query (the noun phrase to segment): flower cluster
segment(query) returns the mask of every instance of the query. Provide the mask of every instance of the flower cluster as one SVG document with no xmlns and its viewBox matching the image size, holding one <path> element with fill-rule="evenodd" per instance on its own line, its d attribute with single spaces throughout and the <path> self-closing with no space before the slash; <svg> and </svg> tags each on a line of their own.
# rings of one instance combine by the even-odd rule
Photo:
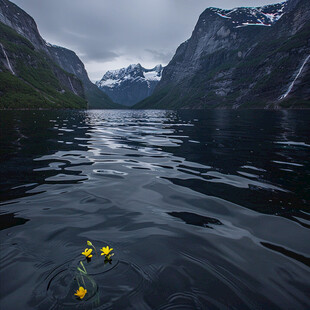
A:
<svg viewBox="0 0 310 310">
<path fill-rule="evenodd" d="M 96 248 L 92 243 L 93 242 L 87 241 L 87 245 L 92 248 L 87 248 L 80 254 L 84 255 L 88 262 L 90 262 L 93 256 L 92 251 L 93 253 L 93 249 L 95 250 L 97 257 L 98 255 Z M 109 246 L 105 246 L 107 247 L 101 247 L 103 248 L 99 250 L 103 253 L 100 255 L 105 257 L 104 263 L 110 263 L 111 265 L 113 253 L 112 254 L 113 248 L 109 248 Z M 74 295 L 81 300 L 84 298 L 87 293 L 87 288 L 86 290 L 83 286 L 79 286 L 79 288 Z M 82 261 L 80 263 L 83 269 L 79 268 L 80 267 L 77 268 L 81 275 L 87 275 L 87 272 Z"/>
</svg>

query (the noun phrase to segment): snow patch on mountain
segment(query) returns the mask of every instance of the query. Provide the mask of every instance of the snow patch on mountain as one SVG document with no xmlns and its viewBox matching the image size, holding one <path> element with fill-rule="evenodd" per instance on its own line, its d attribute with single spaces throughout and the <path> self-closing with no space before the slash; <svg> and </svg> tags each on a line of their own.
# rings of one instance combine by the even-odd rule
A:
<svg viewBox="0 0 310 310">
<path fill-rule="evenodd" d="M 151 69 L 147 69 L 143 68 L 140 64 L 130 64 L 127 68 L 123 68 L 115 70 L 111 70 L 106 72 L 103 77 L 100 81 L 96 82 L 96 85 L 100 88 L 105 87 L 109 87 L 111 88 L 119 85 L 123 82 L 127 80 L 134 80 L 143 82 L 144 81 L 160 81 L 161 77 L 162 69 L 163 69 L 161 65 L 157 65 L 157 66 Z"/>
<path fill-rule="evenodd" d="M 276 4 L 271 5 L 267 5 L 260 7 L 245 7 L 237 8 L 230 10 L 221 9 L 217 8 L 210 8 L 211 11 L 215 13 L 219 16 L 223 18 L 229 19 L 234 24 L 235 28 L 258 25 L 259 26 L 271 26 L 275 23 L 285 14 L 285 10 L 287 6 L 287 2 L 283 2 Z"/>
<path fill-rule="evenodd" d="M 98 82 L 97 86 L 104 87 L 111 87 L 111 88 L 120 83 L 120 80 L 106 79 L 108 80 L 100 81 L 100 85 Z"/>
<path fill-rule="evenodd" d="M 116 102 L 125 105 L 130 106 L 143 99 L 151 95 L 154 89 L 161 78 L 163 69 L 162 65 L 158 65 L 151 69 L 147 69 L 143 67 L 139 64 L 130 64 L 127 68 L 123 68 L 116 70 L 111 70 L 106 72 L 101 80 L 96 82 L 96 84 L 101 90 L 107 94 Z"/>
<path fill-rule="evenodd" d="M 161 75 L 157 74 L 159 73 L 155 71 L 151 71 L 149 72 L 144 72 L 144 76 L 146 80 L 151 81 L 160 81 L 161 77 Z"/>
</svg>

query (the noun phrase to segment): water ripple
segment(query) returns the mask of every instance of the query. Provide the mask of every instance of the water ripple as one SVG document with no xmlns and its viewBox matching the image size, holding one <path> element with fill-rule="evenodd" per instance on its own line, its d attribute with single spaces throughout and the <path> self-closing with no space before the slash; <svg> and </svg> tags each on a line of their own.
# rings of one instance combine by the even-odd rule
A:
<svg viewBox="0 0 310 310">
<path fill-rule="evenodd" d="M 8 310 L 23 309 L 226 309 L 309 309 L 310 301 L 307 293 L 310 289 L 309 259 L 310 255 L 309 233 L 310 223 L 309 201 L 310 145 L 309 113 L 292 111 L 123 111 L 6 111 L 0 115 L 0 126 L 7 135 L 0 137 L 0 167 L 2 174 L 0 193 L 1 278 L 6 282 L 1 291 L 1 306 Z M 97 284 L 88 283 L 91 292 L 80 305 L 72 296 L 77 287 L 73 274 L 88 239 L 98 247 L 108 244 L 115 249 L 115 263 L 103 270 L 100 264 L 86 265 Z"/>
</svg>

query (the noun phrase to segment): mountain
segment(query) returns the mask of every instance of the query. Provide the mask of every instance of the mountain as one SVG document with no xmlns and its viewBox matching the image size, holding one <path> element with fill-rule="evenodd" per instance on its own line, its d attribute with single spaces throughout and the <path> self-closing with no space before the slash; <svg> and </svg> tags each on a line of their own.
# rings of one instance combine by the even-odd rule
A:
<svg viewBox="0 0 310 310">
<path fill-rule="evenodd" d="M 66 72 L 58 66 L 43 52 L 37 51 L 30 41 L 21 36 L 11 28 L 0 22 L 0 109 L 31 108 L 87 108 L 87 102 L 85 99 L 83 86 L 80 80 L 73 75 Z"/>
<path fill-rule="evenodd" d="M 7 0 L 0 0 L 0 108 L 87 108 L 87 100 L 89 107 L 104 108 L 118 107 L 110 99 L 99 91 L 95 85 L 90 82 L 83 64 L 73 51 L 47 44 L 40 35 L 34 19 L 16 5 Z"/>
<path fill-rule="evenodd" d="M 65 71 L 56 64 L 48 55 L 44 40 L 40 36 L 37 30 L 34 20 L 15 5 L 8 1 L 4 0 L 0 0 L 0 108 L 87 108 L 87 102 L 85 98 L 83 85 L 77 77 Z"/>
<path fill-rule="evenodd" d="M 91 109 L 107 109 L 120 108 L 122 107 L 116 104 L 104 93 L 100 91 L 96 85 L 91 82 L 85 69 L 84 65 L 77 55 L 72 51 L 68 49 L 54 45 L 48 44 L 48 49 L 49 53 L 55 62 L 62 68 L 68 72 L 73 74 L 81 80 L 83 84 L 86 98 L 88 101 L 88 107 Z"/>
<path fill-rule="evenodd" d="M 134 108 L 310 108 L 310 46 L 309 42 L 310 34 L 310 0 L 290 0 L 282 3 L 254 8 L 236 8 L 232 10 L 225 10 L 214 8 L 208 8 L 201 15 L 192 34 L 191 38 L 179 46 L 173 58 L 163 71 L 162 78 L 156 87 L 153 95 L 137 104 Z"/>
<path fill-rule="evenodd" d="M 163 69 L 161 65 L 157 65 L 152 69 L 147 69 L 143 68 L 140 64 L 132 64 L 126 68 L 118 69 L 120 70 L 107 71 L 101 80 L 96 83 L 100 90 L 107 94 L 113 101 L 126 106 L 131 106 L 151 95 L 161 78 L 162 71 Z"/>
</svg>

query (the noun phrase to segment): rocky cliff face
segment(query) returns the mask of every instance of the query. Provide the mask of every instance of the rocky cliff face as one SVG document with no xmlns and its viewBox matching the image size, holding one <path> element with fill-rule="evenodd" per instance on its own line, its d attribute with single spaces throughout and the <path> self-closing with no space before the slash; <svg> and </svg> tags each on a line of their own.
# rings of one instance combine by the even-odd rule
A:
<svg viewBox="0 0 310 310">
<path fill-rule="evenodd" d="M 162 70 L 163 69 L 161 65 L 158 65 L 152 69 L 147 69 L 143 68 L 140 64 L 133 64 L 125 68 L 106 72 L 102 79 L 95 84 L 115 102 L 127 106 L 131 106 L 151 95 L 161 78 Z"/>
<path fill-rule="evenodd" d="M 91 109 L 116 108 L 120 107 L 112 101 L 109 97 L 98 89 L 96 85 L 91 82 L 89 78 L 86 70 L 84 65 L 77 55 L 72 51 L 65 48 L 49 44 L 48 44 L 48 52 L 51 56 L 54 61 L 62 68 L 69 73 L 73 74 L 81 80 L 83 84 L 86 97 L 88 101 L 88 107 Z"/>
<path fill-rule="evenodd" d="M 0 0 L 0 20 L 3 29 L 1 38 L 0 59 L 3 73 L 7 69 L 9 73 L 15 72 L 13 80 L 19 79 L 18 83 L 26 83 L 27 88 L 31 87 L 38 93 L 47 99 L 46 93 L 51 92 L 55 92 L 51 103 L 56 100 L 58 102 L 61 98 L 55 99 L 60 94 L 71 93 L 70 97 L 78 96 L 83 102 L 87 99 L 89 108 L 107 108 L 118 107 L 108 97 L 99 91 L 95 85 L 91 83 L 83 64 L 74 52 L 64 48 L 56 47 L 46 43 L 40 35 L 35 22 L 27 13 L 14 4 L 7 0 Z M 43 82 L 46 78 L 46 72 L 43 70 L 49 70 L 48 74 L 49 78 L 44 89 Z M 19 101 L 24 101 L 21 95 Z M 26 45 L 31 51 L 25 49 Z M 2 95 L 2 102 L 5 102 L 4 98 Z M 86 107 L 85 103 L 80 107 Z M 7 64 L 9 59 L 10 65 Z"/>
<path fill-rule="evenodd" d="M 309 71 L 310 63 L 307 57 L 310 53 L 310 2 L 306 0 L 290 0 L 283 3 L 255 8 L 239 8 L 231 10 L 223 10 L 215 8 L 209 8 L 202 13 L 190 39 L 181 44 L 172 60 L 164 70 L 163 75 L 152 96 L 137 104 L 136 108 L 269 108 L 292 107 L 310 107 Z"/>
<path fill-rule="evenodd" d="M 46 53 L 36 50 L 30 41 L 26 39 L 11 28 L 0 22 L 0 108 L 6 108 L 10 109 L 19 108 L 87 108 L 87 103 L 84 97 L 84 89 L 80 80 L 75 76 L 65 71 L 54 63 Z"/>
<path fill-rule="evenodd" d="M 6 25 L 14 29 L 17 33 L 21 35 L 27 39 L 32 43 L 35 48 L 47 51 L 47 46 L 46 48 L 45 42 L 40 35 L 35 22 L 33 18 L 17 6 L 9 1 L 5 0 L 0 0 L 0 21 Z"/>
</svg>

